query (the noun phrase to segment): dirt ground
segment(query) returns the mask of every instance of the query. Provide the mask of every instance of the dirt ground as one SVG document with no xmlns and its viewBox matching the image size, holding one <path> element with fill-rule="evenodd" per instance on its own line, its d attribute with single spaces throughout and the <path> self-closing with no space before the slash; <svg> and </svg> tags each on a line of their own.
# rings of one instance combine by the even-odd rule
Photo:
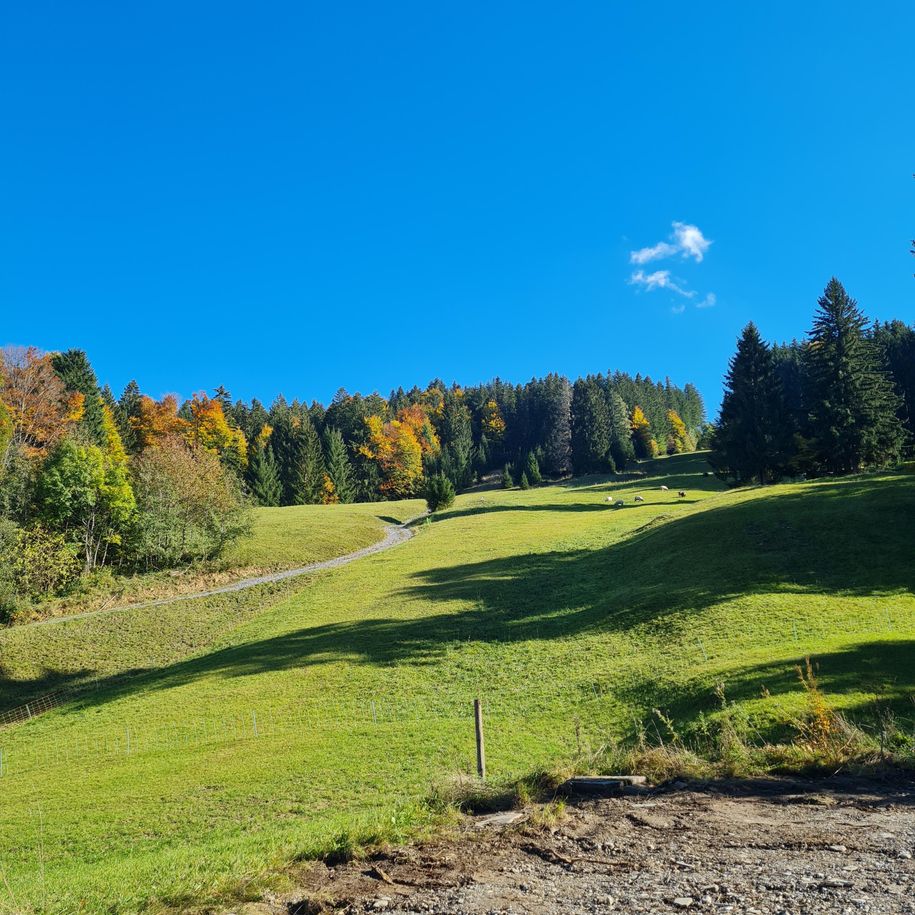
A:
<svg viewBox="0 0 915 915">
<path fill-rule="evenodd" d="M 297 915 L 324 911 L 488 915 L 495 913 L 562 915 L 611 912 L 638 913 L 915 913 L 915 782 L 883 783 L 835 779 L 820 782 L 764 779 L 647 790 L 632 789 L 624 796 L 570 801 L 563 814 L 553 821 L 538 806 L 513 814 L 470 817 L 450 835 L 427 844 L 405 847 L 334 868 L 318 863 L 305 872 L 301 890 L 294 896 L 259 905 L 254 912 L 286 912 Z"/>
</svg>

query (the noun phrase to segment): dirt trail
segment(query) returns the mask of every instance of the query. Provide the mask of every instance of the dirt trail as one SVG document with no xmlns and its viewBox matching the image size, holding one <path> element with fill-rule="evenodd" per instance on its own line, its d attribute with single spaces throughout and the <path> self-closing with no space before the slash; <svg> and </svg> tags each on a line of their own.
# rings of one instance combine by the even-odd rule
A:
<svg viewBox="0 0 915 915">
<path fill-rule="evenodd" d="M 234 592 L 261 585 L 275 582 L 345 565 L 361 558 L 387 550 L 411 538 L 414 534 L 409 521 L 399 525 L 386 525 L 384 538 L 374 544 L 344 555 L 296 568 L 243 579 L 211 589 L 147 601 L 48 618 L 22 624 L 26 626 L 38 626 L 60 624 L 86 618 L 160 606 L 173 603 Z"/>
<path fill-rule="evenodd" d="M 302 873 L 300 893 L 232 910 L 247 915 L 287 912 L 302 915 L 325 911 L 489 915 L 504 913 L 548 915 L 584 915 L 592 913 L 756 913 L 760 915 L 807 915 L 811 913 L 914 913 L 915 905 L 915 782 L 886 784 L 848 780 L 813 783 L 779 779 L 762 779 L 572 803 L 555 825 L 548 826 L 532 807 L 510 824 L 511 816 L 470 818 L 448 838 L 332 868 L 318 862 Z"/>
</svg>

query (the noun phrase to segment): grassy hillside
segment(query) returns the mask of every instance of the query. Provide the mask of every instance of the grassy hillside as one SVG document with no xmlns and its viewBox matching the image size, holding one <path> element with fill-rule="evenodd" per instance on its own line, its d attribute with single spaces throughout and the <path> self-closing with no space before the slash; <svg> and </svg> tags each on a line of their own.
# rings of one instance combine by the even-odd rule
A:
<svg viewBox="0 0 915 915">
<path fill-rule="evenodd" d="M 622 483 L 589 479 L 529 491 L 468 493 L 401 547 L 329 573 L 225 624 L 216 622 L 200 637 L 193 607 L 135 630 L 135 676 L 102 669 L 98 687 L 71 705 L 0 734 L 4 763 L 0 812 L 0 897 L 9 909 L 133 912 L 153 899 L 176 905 L 244 888 L 255 894 L 264 875 L 297 857 L 348 844 L 353 835 L 411 828 L 425 816 L 421 803 L 435 780 L 473 765 L 472 697 L 484 698 L 490 772 L 498 779 L 569 759 L 578 746 L 632 733 L 662 708 L 685 727 L 716 706 L 717 683 L 766 730 L 774 730 L 805 701 L 793 668 L 806 654 L 818 659 L 821 686 L 836 706 L 863 715 L 877 696 L 909 716 L 915 683 L 915 585 L 911 554 L 915 522 L 915 476 L 890 474 L 724 493 L 695 456 L 657 461 L 655 477 Z M 5 653 L 6 676 L 43 681 L 72 673 L 71 642 L 57 638 L 51 625 Z M 90 669 L 123 638 L 100 628 L 85 633 L 80 664 Z M 625 508 L 608 507 L 607 494 L 626 499 Z"/>
</svg>

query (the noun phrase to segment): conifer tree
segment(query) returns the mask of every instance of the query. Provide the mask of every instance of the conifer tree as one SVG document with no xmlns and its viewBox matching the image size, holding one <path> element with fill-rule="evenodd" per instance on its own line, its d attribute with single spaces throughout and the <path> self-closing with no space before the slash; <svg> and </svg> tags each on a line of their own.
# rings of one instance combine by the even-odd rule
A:
<svg viewBox="0 0 915 915">
<path fill-rule="evenodd" d="M 539 485 L 543 479 L 538 460 L 536 455 L 533 451 L 528 453 L 524 472 L 529 482 L 533 485 Z"/>
<path fill-rule="evenodd" d="M 333 485 L 335 493 L 340 503 L 350 503 L 354 501 L 356 493 L 353 471 L 349 458 L 346 445 L 341 432 L 336 427 L 328 427 L 325 433 L 326 466 L 328 475 Z"/>
<path fill-rule="evenodd" d="M 530 487 L 530 483 L 528 478 L 526 472 L 522 472 L 519 484 L 519 488 L 522 490 L 528 490 Z"/>
<path fill-rule="evenodd" d="M 616 470 L 623 471 L 628 463 L 634 458 L 634 453 L 629 416 L 625 402 L 619 393 L 615 390 L 610 392 L 608 408 L 610 448 L 609 454 Z"/>
<path fill-rule="evenodd" d="M 595 381 L 590 379 L 577 379 L 573 387 L 572 402 L 572 456 L 573 466 L 576 473 L 600 472 L 611 468 L 610 446 L 611 442 L 610 413 L 603 393 Z"/>
<path fill-rule="evenodd" d="M 502 473 L 502 484 L 503 488 L 508 489 L 513 488 L 514 484 L 512 469 L 511 464 L 505 463 Z"/>
<path fill-rule="evenodd" d="M 83 414 L 79 422 L 88 440 L 94 444 L 102 445 L 105 440 L 102 412 L 103 404 L 96 375 L 84 351 L 75 349 L 71 349 L 65 352 L 54 354 L 51 359 L 54 370 L 68 391 L 80 393 L 83 397 Z"/>
<path fill-rule="evenodd" d="M 712 464 L 720 474 L 732 476 L 743 482 L 768 482 L 786 461 L 786 437 L 790 430 L 786 423 L 781 387 L 770 348 L 760 335 L 752 321 L 744 329 L 738 341 L 737 352 L 731 359 L 725 381 L 725 391 L 713 447 Z"/>
<path fill-rule="evenodd" d="M 543 469 L 549 474 L 560 476 L 571 471 L 571 387 L 567 378 L 552 373 L 544 381 L 541 387 L 542 392 L 544 416 L 543 455 Z"/>
<path fill-rule="evenodd" d="M 252 495 L 260 506 L 279 506 L 282 500 L 282 487 L 276 462 L 270 444 L 265 442 L 258 442 L 252 449 L 247 472 L 249 485 Z"/>
<path fill-rule="evenodd" d="M 835 472 L 853 472 L 864 466 L 882 466 L 899 459 L 904 436 L 898 417 L 899 403 L 878 348 L 865 332 L 868 320 L 839 281 L 833 277 L 820 298 L 805 353 L 806 368 L 810 386 L 811 422 L 819 460 L 826 469 Z"/>
<path fill-rule="evenodd" d="M 300 409 L 296 418 L 298 422 L 295 431 L 295 451 L 292 484 L 293 504 L 317 504 L 322 501 L 325 467 L 320 439 L 306 409 Z"/>
</svg>

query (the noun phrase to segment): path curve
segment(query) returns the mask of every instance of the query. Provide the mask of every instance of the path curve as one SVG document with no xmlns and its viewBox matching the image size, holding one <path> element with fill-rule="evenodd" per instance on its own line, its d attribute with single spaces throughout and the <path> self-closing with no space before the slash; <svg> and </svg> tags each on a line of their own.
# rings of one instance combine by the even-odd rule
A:
<svg viewBox="0 0 915 915">
<path fill-rule="evenodd" d="M 411 526 L 416 518 L 399 525 L 385 525 L 385 535 L 380 541 L 350 553 L 296 568 L 243 579 L 212 589 L 115 607 L 100 609 L 39 620 L 22 625 L 29 627 L 67 623 L 76 620 L 165 605 L 183 601 L 235 592 L 265 584 L 277 582 L 319 571 L 339 567 L 373 554 L 385 551 L 412 538 L 415 532 Z"/>
</svg>

